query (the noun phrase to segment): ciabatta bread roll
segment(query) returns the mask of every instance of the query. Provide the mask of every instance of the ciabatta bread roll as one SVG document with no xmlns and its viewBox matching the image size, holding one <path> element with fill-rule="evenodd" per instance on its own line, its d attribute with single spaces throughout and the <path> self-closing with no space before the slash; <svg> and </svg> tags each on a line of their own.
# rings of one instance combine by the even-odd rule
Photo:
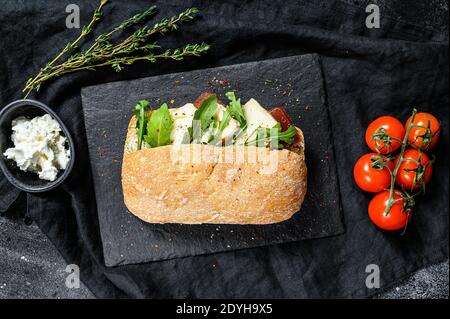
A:
<svg viewBox="0 0 450 319">
<path fill-rule="evenodd" d="M 172 145 L 136 150 L 137 140 L 136 119 L 134 116 L 129 123 L 124 152 L 122 168 L 122 187 L 125 205 L 132 214 L 149 223 L 216 224 L 270 224 L 284 221 L 300 210 L 307 188 L 307 172 L 304 153 L 304 138 L 301 130 L 297 128 L 297 137 L 294 144 L 287 149 L 275 150 L 253 146 L 218 146 L 195 144 Z M 255 161 L 254 154 L 259 158 L 276 158 L 275 167 L 262 161 Z M 180 159 L 179 154 L 200 154 L 206 154 L 200 162 L 195 156 Z M 235 161 L 223 160 L 231 154 L 240 159 Z"/>
</svg>

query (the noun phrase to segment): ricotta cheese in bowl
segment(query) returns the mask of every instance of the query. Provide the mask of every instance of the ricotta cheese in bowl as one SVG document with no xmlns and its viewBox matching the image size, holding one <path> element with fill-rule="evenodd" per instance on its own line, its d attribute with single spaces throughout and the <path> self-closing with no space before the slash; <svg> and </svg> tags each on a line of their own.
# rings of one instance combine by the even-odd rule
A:
<svg viewBox="0 0 450 319">
<path fill-rule="evenodd" d="M 39 178 L 45 180 L 52 181 L 56 180 L 59 171 L 66 169 L 70 161 L 70 151 L 66 146 L 66 138 L 60 134 L 62 130 L 58 122 L 48 114 L 47 114 L 30 119 L 23 116 L 18 117 L 12 121 L 12 134 L 11 139 L 14 144 L 14 147 L 9 148 L 4 152 L 4 156 L 9 159 L 14 160 L 19 168 L 23 171 L 28 171 L 38 174 Z"/>
</svg>

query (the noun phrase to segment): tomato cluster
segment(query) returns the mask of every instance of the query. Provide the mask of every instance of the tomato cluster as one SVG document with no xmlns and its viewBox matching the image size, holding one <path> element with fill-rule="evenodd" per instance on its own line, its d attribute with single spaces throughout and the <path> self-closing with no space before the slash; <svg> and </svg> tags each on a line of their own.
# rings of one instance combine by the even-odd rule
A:
<svg viewBox="0 0 450 319">
<path fill-rule="evenodd" d="M 432 148 L 438 141 L 441 129 L 439 121 L 431 114 L 422 112 L 418 113 L 414 110 L 413 114 L 404 125 L 397 119 L 391 116 L 382 116 L 373 121 L 367 128 L 365 138 L 367 145 L 373 152 L 365 154 L 358 159 L 353 170 L 354 179 L 359 188 L 369 193 L 377 193 L 369 203 L 368 211 L 371 221 L 380 228 L 387 230 L 398 230 L 406 227 L 410 216 L 414 196 L 418 195 L 429 181 L 432 174 L 432 162 L 425 152 Z"/>
</svg>

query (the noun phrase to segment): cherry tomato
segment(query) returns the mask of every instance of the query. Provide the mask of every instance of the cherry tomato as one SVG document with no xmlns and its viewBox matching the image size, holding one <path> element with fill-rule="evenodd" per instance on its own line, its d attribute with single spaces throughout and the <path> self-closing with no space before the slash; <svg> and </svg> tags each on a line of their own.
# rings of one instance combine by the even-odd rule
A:
<svg viewBox="0 0 450 319">
<path fill-rule="evenodd" d="M 431 177 L 432 173 L 432 165 L 427 155 L 419 150 L 413 149 L 406 149 L 403 155 L 403 160 L 399 167 L 396 178 L 396 183 L 400 186 L 407 190 L 411 191 L 416 190 L 421 188 L 423 183 L 428 183 Z M 397 164 L 399 160 L 399 155 L 395 160 L 395 164 Z M 421 165 L 418 165 L 419 161 L 419 157 Z"/>
<path fill-rule="evenodd" d="M 402 123 L 394 117 L 390 116 L 382 116 L 373 121 L 368 127 L 366 131 L 365 137 L 367 145 L 372 151 L 377 152 L 377 147 L 380 154 L 389 154 L 396 151 L 400 146 L 405 134 L 405 130 Z M 383 131 L 384 131 L 386 136 L 382 137 Z M 378 137 L 374 138 L 374 135 L 378 135 Z"/>
<path fill-rule="evenodd" d="M 369 153 L 360 157 L 356 163 L 354 167 L 354 179 L 357 185 L 363 190 L 367 192 L 372 192 L 377 193 L 389 188 L 391 181 L 391 175 L 387 167 L 380 169 L 371 166 L 376 161 L 378 156 L 377 153 Z M 381 161 L 384 161 L 391 170 L 391 172 L 394 168 L 394 164 L 392 161 L 388 161 L 386 158 L 382 157 Z"/>
<path fill-rule="evenodd" d="M 368 209 L 368 213 L 371 220 L 375 225 L 382 229 L 387 230 L 397 230 L 401 229 L 405 227 L 408 221 L 408 212 L 403 210 L 402 200 L 402 196 L 399 191 L 395 191 L 393 196 L 394 200 L 399 200 L 392 205 L 387 215 L 384 213 L 388 205 L 390 191 L 383 191 L 373 197 L 369 204 Z"/>
<path fill-rule="evenodd" d="M 413 125 L 421 126 L 419 127 L 413 126 L 410 131 L 408 135 L 408 142 L 412 145 L 423 150 L 427 150 L 432 148 L 437 142 L 439 138 L 441 129 L 439 120 L 431 114 L 422 112 L 420 112 L 415 115 Z M 407 121 L 405 125 L 405 129 L 406 131 L 412 119 L 412 115 Z"/>
</svg>

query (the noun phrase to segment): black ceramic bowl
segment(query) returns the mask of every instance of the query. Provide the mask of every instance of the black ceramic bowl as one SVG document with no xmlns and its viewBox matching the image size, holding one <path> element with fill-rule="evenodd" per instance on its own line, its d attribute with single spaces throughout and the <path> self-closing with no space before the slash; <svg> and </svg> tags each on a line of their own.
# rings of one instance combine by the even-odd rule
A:
<svg viewBox="0 0 450 319">
<path fill-rule="evenodd" d="M 25 99 L 12 102 L 0 111 L 0 167 L 4 174 L 11 184 L 20 189 L 25 191 L 34 193 L 47 191 L 56 187 L 62 183 L 66 179 L 74 165 L 75 156 L 73 140 L 67 128 L 55 112 L 39 101 Z M 31 119 L 37 116 L 41 116 L 49 113 L 59 124 L 62 130 L 61 134 L 67 138 L 66 142 L 70 152 L 70 160 L 66 169 L 58 172 L 57 178 L 53 181 L 41 180 L 36 173 L 23 171 L 18 168 L 15 161 L 7 159 L 3 154 L 9 148 L 15 146 L 11 140 L 12 132 L 11 121 L 20 116 L 24 116 Z"/>
</svg>

